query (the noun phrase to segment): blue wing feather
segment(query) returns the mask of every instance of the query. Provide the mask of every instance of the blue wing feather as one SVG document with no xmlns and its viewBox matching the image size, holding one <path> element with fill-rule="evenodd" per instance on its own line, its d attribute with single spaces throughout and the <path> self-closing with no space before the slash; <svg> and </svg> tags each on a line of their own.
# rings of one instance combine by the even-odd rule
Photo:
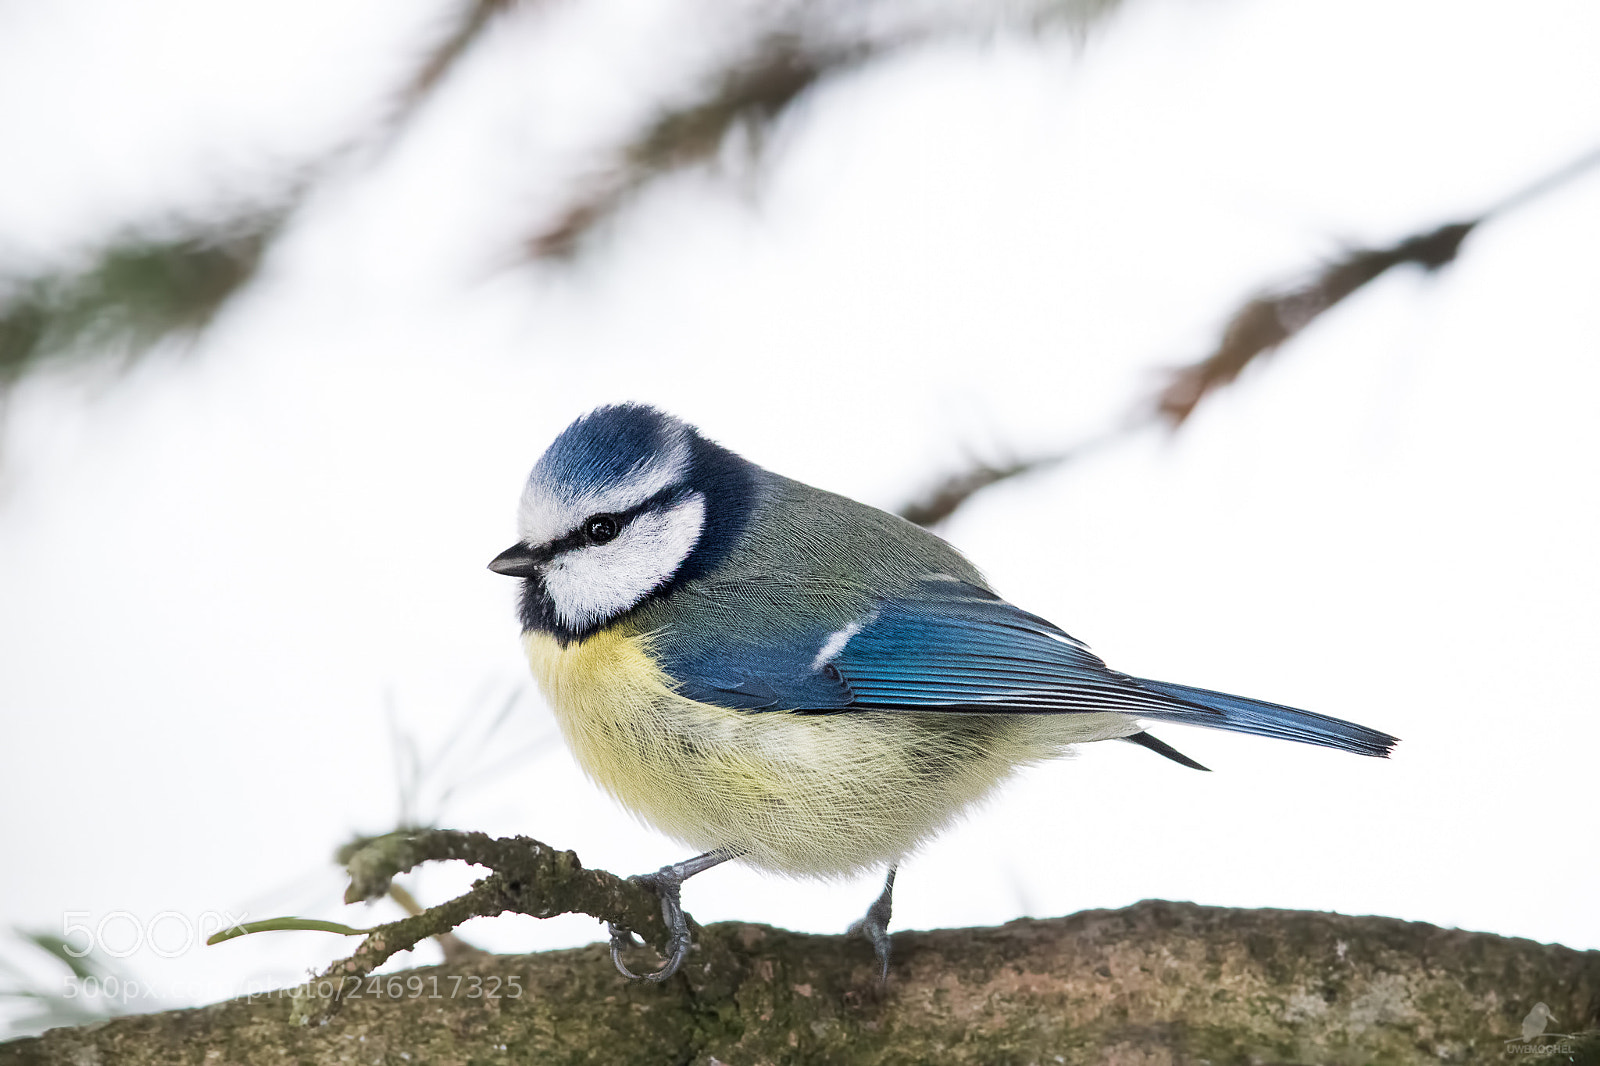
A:
<svg viewBox="0 0 1600 1066">
<path fill-rule="evenodd" d="M 882 602 L 844 623 L 804 627 L 778 638 L 750 636 L 711 647 L 684 647 L 666 640 L 661 665 L 691 699 L 747 711 L 786 710 L 832 713 L 856 710 L 986 713 L 1122 713 L 1136 717 L 1212 727 L 1385 756 L 1396 742 L 1393 737 L 1349 722 L 1275 704 L 1188 687 L 1133 678 L 1110 669 L 1082 643 L 1046 621 L 963 581 L 927 580 L 909 594 Z"/>
<path fill-rule="evenodd" d="M 736 710 L 831 710 L 847 708 L 853 696 L 836 675 L 810 669 L 819 645 L 740 642 L 724 643 L 714 647 L 667 648 L 660 664 L 678 684 L 680 693 L 692 699 Z"/>
<path fill-rule="evenodd" d="M 661 664 L 691 698 L 735 709 L 833 711 L 852 709 L 1090 712 L 1169 706 L 1169 699 L 1139 689 L 1131 680 L 1111 670 L 1079 642 L 1051 624 L 964 582 L 926 581 L 911 595 L 884 602 L 842 625 L 814 626 L 779 640 L 729 642 L 710 648 L 668 648 Z M 840 645 L 824 656 L 831 639 Z"/>
</svg>

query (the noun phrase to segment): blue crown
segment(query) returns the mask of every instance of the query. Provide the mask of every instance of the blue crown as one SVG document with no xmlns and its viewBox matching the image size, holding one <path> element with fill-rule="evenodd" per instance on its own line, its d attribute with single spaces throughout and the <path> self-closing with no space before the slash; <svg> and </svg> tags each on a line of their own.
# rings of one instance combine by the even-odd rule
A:
<svg viewBox="0 0 1600 1066">
<path fill-rule="evenodd" d="M 600 407 L 578 418 L 555 439 L 533 469 L 529 479 L 564 493 L 581 494 L 620 484 L 649 464 L 682 449 L 694 432 L 686 424 L 647 405 L 628 403 Z"/>
</svg>

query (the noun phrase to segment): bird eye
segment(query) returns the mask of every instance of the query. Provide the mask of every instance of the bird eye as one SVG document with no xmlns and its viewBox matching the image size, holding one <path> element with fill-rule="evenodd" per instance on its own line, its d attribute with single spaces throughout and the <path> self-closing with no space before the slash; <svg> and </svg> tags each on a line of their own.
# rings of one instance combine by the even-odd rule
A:
<svg viewBox="0 0 1600 1066">
<path fill-rule="evenodd" d="M 593 516 L 586 521 L 585 528 L 585 534 L 593 544 L 604 544 L 614 539 L 619 534 L 619 524 L 616 518 L 611 515 L 602 514 Z"/>
</svg>

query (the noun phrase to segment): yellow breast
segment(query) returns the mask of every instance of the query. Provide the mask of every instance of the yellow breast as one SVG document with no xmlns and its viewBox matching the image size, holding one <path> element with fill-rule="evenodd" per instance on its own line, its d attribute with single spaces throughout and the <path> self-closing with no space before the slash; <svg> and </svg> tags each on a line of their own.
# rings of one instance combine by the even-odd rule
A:
<svg viewBox="0 0 1600 1066">
<path fill-rule="evenodd" d="M 754 865 L 786 873 L 819 876 L 847 875 L 897 861 L 977 802 L 1021 765 L 1060 754 L 1067 742 L 1123 735 L 1132 731 L 1123 715 L 925 715 L 871 712 L 812 714 L 728 710 L 683 697 L 651 657 L 648 636 L 615 628 L 565 646 L 543 633 L 524 634 L 531 667 L 580 766 L 631 813 L 696 850 L 735 847 Z"/>
</svg>

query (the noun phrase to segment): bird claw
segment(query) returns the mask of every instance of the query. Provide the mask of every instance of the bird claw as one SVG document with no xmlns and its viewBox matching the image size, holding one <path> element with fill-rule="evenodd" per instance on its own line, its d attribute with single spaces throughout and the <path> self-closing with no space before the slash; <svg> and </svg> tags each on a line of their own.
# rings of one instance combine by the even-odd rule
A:
<svg viewBox="0 0 1600 1066">
<path fill-rule="evenodd" d="M 688 953 L 692 944 L 687 918 L 681 907 L 681 880 L 658 873 L 632 876 L 628 879 L 655 890 L 660 900 L 663 920 L 670 934 L 665 965 L 658 971 L 640 974 L 633 973 L 621 960 L 621 950 L 641 943 L 633 932 L 608 922 L 611 958 L 616 968 L 625 978 L 658 982 L 666 981 L 677 972 Z"/>
<path fill-rule="evenodd" d="M 612 942 L 620 947 L 627 948 L 644 946 L 644 941 L 627 928 L 611 923 L 607 923 L 607 928 Z"/>
</svg>

